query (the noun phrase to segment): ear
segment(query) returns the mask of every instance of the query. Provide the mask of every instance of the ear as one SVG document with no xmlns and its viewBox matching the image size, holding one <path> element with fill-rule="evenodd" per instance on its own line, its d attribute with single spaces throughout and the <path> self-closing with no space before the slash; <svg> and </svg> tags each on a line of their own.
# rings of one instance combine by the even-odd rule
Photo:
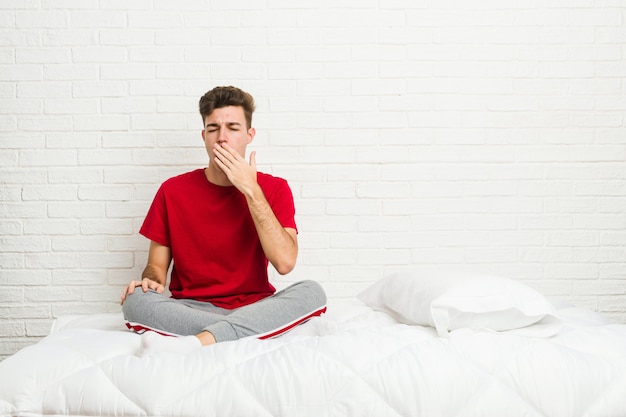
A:
<svg viewBox="0 0 626 417">
<path fill-rule="evenodd" d="M 201 135 L 204 142 L 205 140 L 205 130 L 203 129 L 201 133 Z"/>
<path fill-rule="evenodd" d="M 247 144 L 250 144 L 253 140 L 255 136 L 256 132 L 257 131 L 253 128 L 250 128 L 247 133 L 248 135 L 248 140 Z"/>
</svg>

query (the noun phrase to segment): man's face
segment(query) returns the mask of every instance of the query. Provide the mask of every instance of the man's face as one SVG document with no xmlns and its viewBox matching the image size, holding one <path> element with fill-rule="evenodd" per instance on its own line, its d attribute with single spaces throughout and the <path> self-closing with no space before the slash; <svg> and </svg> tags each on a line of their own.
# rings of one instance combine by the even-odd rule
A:
<svg viewBox="0 0 626 417">
<path fill-rule="evenodd" d="M 246 123 L 244 111 L 241 106 L 228 106 L 226 107 L 218 108 L 205 118 L 204 127 L 202 134 L 210 161 L 214 158 L 213 148 L 216 143 L 221 144 L 226 143 L 237 151 L 244 159 L 247 145 L 253 140 L 255 132 L 253 128 L 248 129 Z"/>
</svg>

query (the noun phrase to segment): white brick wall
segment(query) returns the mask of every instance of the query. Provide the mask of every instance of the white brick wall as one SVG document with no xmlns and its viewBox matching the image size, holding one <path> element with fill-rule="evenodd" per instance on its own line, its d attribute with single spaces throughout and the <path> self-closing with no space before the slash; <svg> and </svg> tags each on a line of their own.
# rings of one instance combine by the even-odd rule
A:
<svg viewBox="0 0 626 417">
<path fill-rule="evenodd" d="M 297 269 L 286 278 L 272 274 L 278 287 L 305 278 L 320 280 L 333 299 L 348 298 L 392 269 L 408 265 L 458 267 L 501 274 L 524 280 L 549 295 L 562 297 L 626 323 L 626 0 L 522 2 L 514 0 L 474 1 L 339 0 L 313 3 L 304 1 L 186 0 L 97 1 L 93 0 L 0 0 L 0 359 L 39 339 L 59 315 L 119 311 L 118 296 L 123 284 L 138 275 L 145 262 L 147 242 L 136 233 L 159 182 L 170 176 L 203 165 L 206 159 L 200 137 L 201 123 L 196 107 L 199 96 L 215 85 L 235 84 L 249 91 L 258 99 L 256 151 L 260 169 L 288 178 L 296 195 L 301 252 Z"/>
</svg>

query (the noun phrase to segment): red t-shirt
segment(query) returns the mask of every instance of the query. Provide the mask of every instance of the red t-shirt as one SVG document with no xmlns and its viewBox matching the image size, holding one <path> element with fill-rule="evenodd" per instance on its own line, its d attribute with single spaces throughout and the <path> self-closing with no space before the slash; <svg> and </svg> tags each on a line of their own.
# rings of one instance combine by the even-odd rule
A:
<svg viewBox="0 0 626 417">
<path fill-rule="evenodd" d="M 142 235 L 160 244 L 171 248 L 173 263 L 169 288 L 174 298 L 189 298 L 201 301 L 207 301 L 217 306 L 231 309 L 252 303 L 273 294 L 276 289 L 269 283 L 267 269 L 268 261 L 264 253 L 244 196 L 233 186 L 220 186 L 210 183 L 206 178 L 202 168 L 166 180 L 159 189 L 140 230 Z M 257 180 L 281 226 L 296 229 L 294 200 L 289 186 L 284 179 L 257 172 Z"/>
</svg>

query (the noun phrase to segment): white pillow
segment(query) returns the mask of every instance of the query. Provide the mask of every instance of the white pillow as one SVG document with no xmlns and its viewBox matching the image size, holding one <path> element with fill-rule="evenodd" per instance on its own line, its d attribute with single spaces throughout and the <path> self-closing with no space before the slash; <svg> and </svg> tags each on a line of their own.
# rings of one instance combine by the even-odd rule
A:
<svg viewBox="0 0 626 417">
<path fill-rule="evenodd" d="M 461 328 L 484 329 L 496 331 L 508 331 L 521 329 L 520 333 L 532 336 L 545 337 L 554 335 L 560 329 L 560 321 L 557 317 L 555 308 L 539 293 L 526 285 L 504 277 L 445 271 L 433 273 L 419 273 L 415 271 L 404 271 L 392 274 L 375 283 L 358 295 L 359 299 L 374 309 L 388 313 L 402 323 L 435 327 L 439 336 L 446 336 L 450 331 Z M 534 325 L 532 329 L 527 326 Z"/>
</svg>

